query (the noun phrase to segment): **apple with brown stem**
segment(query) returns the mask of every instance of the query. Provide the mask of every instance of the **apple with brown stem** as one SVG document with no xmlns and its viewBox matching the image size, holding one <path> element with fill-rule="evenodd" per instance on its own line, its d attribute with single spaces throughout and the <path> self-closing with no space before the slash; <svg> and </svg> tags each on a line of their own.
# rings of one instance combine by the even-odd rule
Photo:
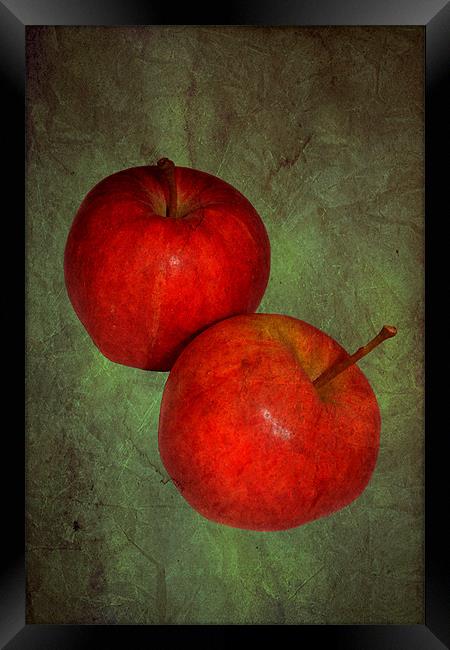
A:
<svg viewBox="0 0 450 650">
<path fill-rule="evenodd" d="M 369 382 L 355 363 L 380 343 L 396 334 L 396 328 L 387 326 L 367 345 L 350 355 L 332 338 L 322 331 L 303 321 L 277 314 L 252 314 L 228 319 L 210 328 L 198 336 L 183 351 L 171 371 L 164 390 L 159 420 L 159 447 L 164 466 L 181 494 L 192 507 L 208 519 L 234 527 L 265 531 L 288 529 L 330 514 L 344 507 L 358 497 L 366 487 L 373 472 L 378 454 L 381 418 L 376 398 Z"/>
<path fill-rule="evenodd" d="M 76 215 L 68 236 L 65 252 L 64 267 L 67 290 L 74 309 L 95 344 L 106 357 L 118 363 L 143 369 L 167 371 L 185 345 L 199 332 L 213 323 L 234 315 L 254 312 L 258 307 L 268 283 L 270 267 L 270 244 L 263 222 L 249 201 L 236 189 L 219 178 L 195 169 L 176 166 L 164 157 L 156 165 L 130 168 L 106 177 L 87 194 Z"/>
</svg>

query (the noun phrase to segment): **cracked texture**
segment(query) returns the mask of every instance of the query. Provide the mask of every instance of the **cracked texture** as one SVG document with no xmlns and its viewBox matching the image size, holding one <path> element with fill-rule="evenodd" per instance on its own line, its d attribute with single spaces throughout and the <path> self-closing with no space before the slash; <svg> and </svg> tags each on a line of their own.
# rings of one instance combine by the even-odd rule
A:
<svg viewBox="0 0 450 650">
<path fill-rule="evenodd" d="M 340 28 L 178 27 L 134 28 L 27 28 L 27 429 L 26 433 L 27 553 L 27 621 L 35 623 L 156 623 L 407 624 L 423 622 L 423 269 L 423 28 Z M 65 291 L 62 266 L 64 245 L 74 214 L 87 191 L 104 176 L 133 165 L 152 164 L 164 156 L 219 176 L 245 194 L 265 221 L 272 244 L 272 273 L 260 311 L 286 313 L 321 327 L 351 352 L 371 338 L 385 322 L 398 325 L 399 334 L 360 363 L 377 396 L 382 414 L 381 450 L 374 475 L 363 496 L 336 514 L 292 530 L 274 533 L 243 531 L 214 524 L 197 515 L 179 495 L 162 466 L 157 449 L 158 412 L 166 374 L 145 372 L 113 364 L 99 354 L 74 314 Z"/>
</svg>

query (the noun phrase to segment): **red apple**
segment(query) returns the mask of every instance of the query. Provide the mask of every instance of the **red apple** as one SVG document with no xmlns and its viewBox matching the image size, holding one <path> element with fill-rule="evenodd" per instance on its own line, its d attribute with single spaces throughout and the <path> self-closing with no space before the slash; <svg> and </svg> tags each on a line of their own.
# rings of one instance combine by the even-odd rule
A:
<svg viewBox="0 0 450 650">
<path fill-rule="evenodd" d="M 249 201 L 237 190 L 217 177 L 194 169 L 174 166 L 168 159 L 161 159 L 157 165 L 126 169 L 103 179 L 85 197 L 75 217 L 66 244 L 64 266 L 66 286 L 73 308 L 97 347 L 113 362 L 148 370 L 169 370 L 181 350 L 194 335 L 211 324 L 233 315 L 256 311 L 268 282 L 270 266 L 270 245 L 263 222 Z"/>
<path fill-rule="evenodd" d="M 181 353 L 170 374 L 164 390 L 159 421 L 159 445 L 162 461 L 177 488 L 192 507 L 208 519 L 234 527 L 266 531 L 288 529 L 332 513 L 353 501 L 365 488 L 375 467 L 379 446 L 380 414 L 375 395 L 361 370 L 352 364 L 383 340 L 395 334 L 395 327 L 385 327 L 375 339 L 351 356 L 331 337 L 307 323 L 287 316 L 262 314 L 251 314 L 228 319 L 204 331 Z"/>
</svg>

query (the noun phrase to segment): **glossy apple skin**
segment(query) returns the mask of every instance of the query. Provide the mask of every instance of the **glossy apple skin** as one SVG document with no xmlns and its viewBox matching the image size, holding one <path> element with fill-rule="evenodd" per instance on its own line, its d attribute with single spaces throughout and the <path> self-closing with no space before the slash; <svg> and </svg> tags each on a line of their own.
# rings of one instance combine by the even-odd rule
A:
<svg viewBox="0 0 450 650">
<path fill-rule="evenodd" d="M 248 200 L 238 191 L 220 179 L 206 173 L 188 168 L 176 167 L 175 174 L 178 196 L 177 217 L 165 217 L 169 191 L 158 166 L 145 166 L 123 170 L 104 179 L 87 194 L 76 215 L 67 239 L 64 261 L 66 287 L 74 309 L 95 344 L 105 356 L 114 362 L 147 370 L 168 371 L 181 350 L 194 335 L 211 324 L 236 314 L 250 313 L 256 310 L 267 286 L 270 269 L 270 244 L 263 222 Z"/>
<path fill-rule="evenodd" d="M 311 382 L 340 356 L 349 357 L 346 351 L 328 335 L 303 321 L 281 315 L 254 314 L 227 319 L 203 332 L 181 353 L 170 374 L 163 393 L 159 426 L 159 449 L 164 465 L 177 488 L 192 507 L 208 519 L 234 527 L 264 531 L 288 529 L 330 514 L 352 502 L 365 488 L 375 467 L 379 447 L 380 413 L 375 396 L 366 378 L 358 367 L 352 366 L 317 391 Z"/>
</svg>

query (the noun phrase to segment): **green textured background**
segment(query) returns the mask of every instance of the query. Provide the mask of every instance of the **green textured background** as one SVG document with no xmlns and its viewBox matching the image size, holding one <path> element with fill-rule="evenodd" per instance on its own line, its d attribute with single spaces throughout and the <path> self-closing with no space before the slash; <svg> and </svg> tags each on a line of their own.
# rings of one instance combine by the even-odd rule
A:
<svg viewBox="0 0 450 650">
<path fill-rule="evenodd" d="M 314 623 L 423 623 L 423 225 L 423 28 L 280 28 L 245 27 L 28 28 L 27 148 L 27 620 L 36 623 Z M 360 363 L 378 397 L 383 419 L 379 460 L 369 487 L 354 503 L 334 515 L 295 529 L 276 533 L 249 532 L 217 525 L 202 518 L 186 504 L 167 477 L 157 451 L 158 408 L 167 375 L 122 367 L 102 358 L 75 316 L 65 292 L 62 267 L 65 242 L 74 214 L 87 191 L 105 176 L 126 167 L 154 162 L 163 156 L 219 176 L 245 193 L 265 221 L 272 244 L 272 277 L 259 311 L 280 312 L 301 318 L 321 328 L 352 351 L 372 337 L 385 322 L 398 325 L 399 335 Z"/>
</svg>

